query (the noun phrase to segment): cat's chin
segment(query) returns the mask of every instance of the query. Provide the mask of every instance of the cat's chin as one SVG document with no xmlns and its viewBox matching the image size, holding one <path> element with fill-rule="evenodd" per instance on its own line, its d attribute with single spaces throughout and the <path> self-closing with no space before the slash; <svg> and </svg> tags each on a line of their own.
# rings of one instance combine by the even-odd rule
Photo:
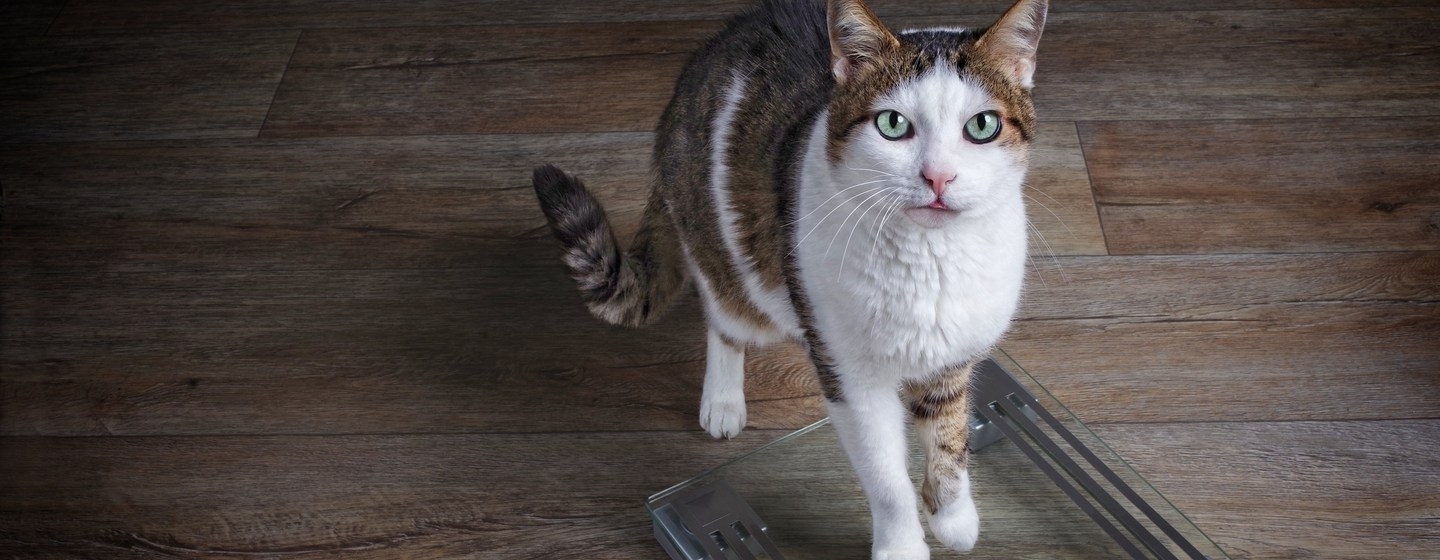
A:
<svg viewBox="0 0 1440 560">
<path fill-rule="evenodd" d="M 951 209 L 941 209 L 929 207 L 915 207 L 905 210 L 905 214 L 912 220 L 923 227 L 932 228 L 938 228 L 943 227 L 957 219 L 961 215 L 962 211 Z"/>
</svg>

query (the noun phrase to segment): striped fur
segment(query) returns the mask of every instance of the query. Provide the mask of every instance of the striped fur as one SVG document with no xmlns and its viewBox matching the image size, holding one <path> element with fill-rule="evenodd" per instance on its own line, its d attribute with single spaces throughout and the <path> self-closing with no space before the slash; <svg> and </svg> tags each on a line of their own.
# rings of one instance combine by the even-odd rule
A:
<svg viewBox="0 0 1440 560">
<path fill-rule="evenodd" d="M 690 278 L 700 293 L 709 328 L 700 424 L 715 438 L 736 437 L 745 424 L 744 355 L 747 346 L 794 340 L 807 346 L 837 431 L 864 488 L 874 517 L 873 557 L 900 560 L 929 558 L 905 462 L 905 419 L 913 417 L 927 452 L 928 468 L 922 495 L 932 534 L 952 549 L 968 550 L 978 537 L 978 514 L 970 497 L 966 455 L 969 367 L 990 350 L 1007 328 L 1019 299 L 1026 247 L 1022 184 L 1036 121 L 1030 94 L 1037 44 L 1048 8 L 1045 0 L 1020 0 L 991 28 L 975 31 L 951 27 L 893 33 L 859 0 L 761 0 L 761 6 L 728 20 L 724 30 L 700 47 L 682 73 L 656 131 L 655 182 L 638 234 L 622 252 L 602 209 L 578 180 L 549 165 L 535 170 L 535 187 L 548 221 L 565 248 L 565 260 L 592 313 L 609 323 L 636 326 L 652 321 Z M 888 110 L 905 114 L 913 135 L 882 136 L 877 119 Z M 982 142 L 967 135 L 966 122 L 982 114 L 998 116 L 999 129 Z"/>
<path fill-rule="evenodd" d="M 685 283 L 675 231 L 666 214 L 663 201 L 657 196 L 651 197 L 642 218 L 641 226 L 629 251 L 622 253 L 603 209 L 580 181 L 555 167 L 546 165 L 534 170 L 533 184 L 549 225 L 566 250 L 564 261 L 579 286 L 588 308 L 595 316 L 612 324 L 636 327 L 649 323 L 663 312 Z"/>
</svg>

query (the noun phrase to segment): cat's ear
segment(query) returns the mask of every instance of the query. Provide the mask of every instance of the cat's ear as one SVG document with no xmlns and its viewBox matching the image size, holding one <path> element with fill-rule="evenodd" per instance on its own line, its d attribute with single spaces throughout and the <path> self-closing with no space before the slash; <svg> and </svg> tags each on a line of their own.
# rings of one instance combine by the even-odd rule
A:
<svg viewBox="0 0 1440 560">
<path fill-rule="evenodd" d="M 986 30 L 977 42 L 977 47 L 994 61 L 999 64 L 1009 77 L 1026 89 L 1032 88 L 1037 48 L 1046 19 L 1048 4 L 1047 0 L 1018 0 L 996 23 Z"/>
<path fill-rule="evenodd" d="M 842 83 L 849 77 L 855 74 L 856 68 L 878 60 L 888 51 L 899 46 L 899 41 L 861 0 L 828 0 L 827 17 L 831 52 L 832 72 L 837 82 Z"/>
</svg>

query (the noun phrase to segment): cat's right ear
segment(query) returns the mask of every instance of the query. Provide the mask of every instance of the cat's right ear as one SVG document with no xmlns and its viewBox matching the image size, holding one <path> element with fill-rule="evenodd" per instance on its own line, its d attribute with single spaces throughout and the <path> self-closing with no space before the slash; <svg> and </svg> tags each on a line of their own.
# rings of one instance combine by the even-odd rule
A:
<svg viewBox="0 0 1440 560">
<path fill-rule="evenodd" d="M 1010 78 L 1027 90 L 1033 87 L 1036 52 L 1046 19 L 1048 0 L 1018 0 L 993 26 L 986 30 L 977 42 L 977 47 L 998 61 Z"/>
<path fill-rule="evenodd" d="M 868 7 L 860 0 L 828 0 L 827 17 L 831 52 L 832 72 L 837 83 L 844 83 L 862 65 L 879 60 L 886 52 L 899 46 L 899 41 Z"/>
</svg>

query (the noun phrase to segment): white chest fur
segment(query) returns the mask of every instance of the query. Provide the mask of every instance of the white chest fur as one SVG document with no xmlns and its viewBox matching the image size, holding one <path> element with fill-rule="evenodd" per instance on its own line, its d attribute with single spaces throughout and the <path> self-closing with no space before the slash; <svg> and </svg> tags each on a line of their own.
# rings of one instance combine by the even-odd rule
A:
<svg viewBox="0 0 1440 560">
<path fill-rule="evenodd" d="M 1007 329 L 1020 296 L 1026 251 L 1026 224 L 1018 177 L 994 193 L 994 204 L 982 212 L 964 213 L 941 228 L 926 228 L 889 206 L 865 195 L 851 198 L 860 189 L 831 198 L 838 189 L 824 183 L 824 150 L 813 142 L 802 179 L 798 233 L 805 240 L 796 247 L 802 284 L 812 304 L 816 325 L 829 350 L 842 368 L 884 383 L 930 374 L 959 364 L 992 348 Z"/>
</svg>

